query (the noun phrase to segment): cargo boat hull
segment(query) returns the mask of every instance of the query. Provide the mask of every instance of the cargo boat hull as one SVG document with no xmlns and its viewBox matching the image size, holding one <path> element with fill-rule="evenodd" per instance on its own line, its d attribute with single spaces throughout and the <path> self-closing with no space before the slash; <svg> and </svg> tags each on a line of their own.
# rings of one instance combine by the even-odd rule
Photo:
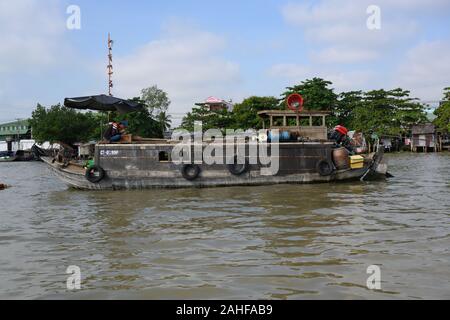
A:
<svg viewBox="0 0 450 320">
<path fill-rule="evenodd" d="M 248 170 L 240 175 L 231 174 L 227 165 L 221 164 L 210 165 L 199 164 L 200 173 L 196 179 L 192 181 L 185 178 L 180 170 L 182 166 L 166 160 L 161 161 L 161 153 L 170 154 L 174 145 L 166 144 L 101 144 L 96 146 L 95 162 L 105 170 L 105 177 L 95 184 L 87 180 L 85 176 L 85 170 L 82 166 L 70 163 L 63 164 L 55 161 L 50 157 L 40 157 L 62 181 L 72 188 L 86 190 L 112 190 L 135 189 L 164 188 L 198 188 L 286 184 L 323 183 L 363 179 L 384 178 L 387 170 L 386 165 L 382 163 L 383 156 L 382 151 L 367 155 L 363 168 L 355 169 L 334 170 L 330 175 L 321 175 L 317 169 L 317 163 L 322 160 L 332 162 L 333 143 L 290 143 L 288 144 L 280 144 L 279 159 L 279 172 L 274 175 L 267 175 L 259 164 L 249 165 Z"/>
</svg>

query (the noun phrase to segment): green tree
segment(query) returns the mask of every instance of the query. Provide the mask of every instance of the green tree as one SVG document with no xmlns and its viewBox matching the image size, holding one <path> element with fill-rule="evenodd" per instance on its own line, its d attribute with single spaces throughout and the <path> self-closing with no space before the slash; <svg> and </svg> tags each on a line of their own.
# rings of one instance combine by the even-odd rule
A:
<svg viewBox="0 0 450 320">
<path fill-rule="evenodd" d="M 166 92 L 160 89 L 155 85 L 148 88 L 141 89 L 141 101 L 147 108 L 151 116 L 155 116 L 161 112 L 167 112 L 169 106 L 171 102 Z"/>
<path fill-rule="evenodd" d="M 166 113 L 166 111 L 163 111 L 159 113 L 157 117 L 157 122 L 158 120 L 159 124 L 163 131 L 167 131 L 171 127 L 172 119 L 171 121 L 171 116 Z"/>
<path fill-rule="evenodd" d="M 328 86 L 332 86 L 332 82 L 319 78 L 313 78 L 301 82 L 301 84 L 286 88 L 287 90 L 280 96 L 282 97 L 279 102 L 282 109 L 286 108 L 286 101 L 289 95 L 296 93 L 301 94 L 304 99 L 304 108 L 307 110 L 334 110 L 337 100 L 337 95 L 335 94 L 333 89 Z"/>
<path fill-rule="evenodd" d="M 236 129 L 241 129 L 245 130 L 250 129 L 258 129 L 262 128 L 262 123 L 261 119 L 258 115 L 258 112 L 265 110 L 274 110 L 280 108 L 278 99 L 274 97 L 263 97 L 253 96 L 243 100 L 241 103 L 235 105 L 233 111 L 233 127 Z"/>
<path fill-rule="evenodd" d="M 231 128 L 233 124 L 233 120 L 232 113 L 225 109 L 218 111 L 211 111 L 208 106 L 204 105 L 194 107 L 191 112 L 187 113 L 186 117 L 183 117 L 182 122 L 180 128 L 184 129 L 193 133 L 194 129 L 194 122 L 198 121 L 202 121 L 202 129 L 205 131 L 209 129 L 224 129 Z"/>
<path fill-rule="evenodd" d="M 369 133 L 373 132 L 379 135 L 399 135 L 407 132 L 411 125 L 421 123 L 426 121 L 426 117 L 425 106 L 417 102 L 416 100 L 409 97 L 410 92 L 399 88 L 387 91 L 383 89 L 378 90 L 374 90 L 364 93 L 363 98 L 363 103 L 357 105 L 354 109 L 350 128 Z"/>
<path fill-rule="evenodd" d="M 450 87 L 448 87 L 444 89 L 444 100 L 436 110 L 435 110 L 434 114 L 438 117 L 434 120 L 434 124 L 439 128 L 446 131 L 446 132 L 450 132 Z"/>
<path fill-rule="evenodd" d="M 163 134 L 163 129 L 159 121 L 155 120 L 152 115 L 148 108 L 142 108 L 141 110 L 130 113 L 124 114 L 111 113 L 111 119 L 117 121 L 121 121 L 125 120 L 128 121 L 128 126 L 127 130 L 129 133 L 137 136 L 153 138 L 162 138 Z M 138 97 L 129 100 L 143 104 L 145 103 Z"/>
<path fill-rule="evenodd" d="M 351 91 L 349 92 L 343 92 L 338 95 L 338 99 L 330 117 L 328 121 L 330 126 L 342 125 L 350 128 L 354 126 L 355 110 L 362 109 L 363 103 L 363 95 L 362 91 Z"/>
<path fill-rule="evenodd" d="M 78 112 L 60 105 L 60 104 L 52 106 L 48 109 L 38 103 L 36 108 L 32 113 L 32 118 L 30 119 L 30 123 L 32 130 L 33 138 L 40 143 L 47 141 L 52 143 L 57 142 L 62 142 L 68 144 L 72 144 L 76 142 L 84 142 L 88 141 L 94 137 L 99 126 L 98 118 L 92 112 L 84 113 Z"/>
</svg>

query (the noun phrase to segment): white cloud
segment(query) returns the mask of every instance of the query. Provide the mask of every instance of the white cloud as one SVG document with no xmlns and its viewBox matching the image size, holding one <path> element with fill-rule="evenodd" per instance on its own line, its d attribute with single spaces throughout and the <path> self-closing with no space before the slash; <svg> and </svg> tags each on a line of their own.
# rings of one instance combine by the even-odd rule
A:
<svg viewBox="0 0 450 320">
<path fill-rule="evenodd" d="M 361 13 L 361 6 L 355 2 L 347 1 L 335 1 L 323 1 L 294 3 L 289 3 L 282 8 L 282 14 L 286 21 L 290 24 L 298 26 L 314 26 L 325 23 L 334 24 L 344 21 L 358 21 Z"/>
<path fill-rule="evenodd" d="M 364 61 L 372 61 L 389 51 L 413 39 L 420 29 L 415 15 L 437 14 L 441 11 L 450 8 L 450 2 L 442 0 L 432 0 L 425 2 L 417 0 L 407 1 L 395 1 L 379 0 L 375 2 L 368 0 L 364 0 L 356 2 L 351 0 L 330 0 L 328 1 L 320 1 L 296 3 L 289 3 L 282 8 L 282 15 L 287 23 L 302 30 L 307 41 L 312 45 L 326 46 L 320 53 L 316 53 L 319 57 L 321 63 L 351 62 L 352 60 L 349 55 L 353 55 L 354 61 L 358 63 Z M 381 11 L 381 30 L 368 30 L 366 23 L 370 15 L 366 11 L 368 6 L 374 4 L 379 6 Z M 336 54 L 343 49 L 347 50 L 341 55 Z M 343 54 L 347 54 L 347 59 Z"/>
<path fill-rule="evenodd" d="M 337 92 L 352 90 L 367 90 L 380 88 L 382 87 L 387 89 L 391 88 L 400 87 L 404 89 L 410 90 L 413 97 L 417 97 L 424 101 L 439 101 L 442 97 L 443 88 L 450 86 L 450 54 L 450 41 L 433 41 L 421 43 L 413 47 L 405 53 L 404 58 L 397 67 L 390 71 L 382 72 L 374 71 L 369 68 L 361 70 L 341 70 L 337 67 L 334 68 L 324 67 L 319 64 L 308 65 L 292 64 L 277 64 L 273 66 L 267 71 L 271 77 L 288 79 L 291 83 L 298 83 L 308 78 L 319 77 L 332 81 L 333 85 Z"/>
<path fill-rule="evenodd" d="M 1 41 L 0 50 L 0 58 L 3 62 L 0 66 L 0 72 L 23 71 L 32 72 L 38 70 L 42 67 L 46 67 L 62 60 L 60 57 L 64 50 L 64 46 L 60 41 L 65 29 L 65 23 L 63 17 L 59 11 L 59 5 L 57 1 L 53 0 L 48 1 L 28 0 L 9 1 L 5 0 L 0 0 L 0 37 Z"/>
<path fill-rule="evenodd" d="M 268 74 L 273 77 L 283 78 L 298 79 L 303 79 L 310 76 L 313 72 L 311 68 L 307 66 L 298 64 L 276 64 L 269 69 Z"/>
<path fill-rule="evenodd" d="M 411 89 L 413 95 L 425 100 L 438 100 L 442 98 L 442 93 L 444 88 L 450 86 L 450 41 L 434 41 L 432 42 L 426 42 L 419 44 L 408 51 L 406 55 L 406 59 L 398 67 L 394 76 L 393 83 L 399 86 Z"/>
<path fill-rule="evenodd" d="M 443 41 L 427 42 L 417 45 L 418 38 L 427 38 L 425 23 L 448 16 L 450 1 L 442 0 L 431 0 L 426 2 L 418 0 L 401 0 L 397 1 L 379 0 L 375 2 L 368 0 L 356 1 L 348 0 L 329 0 L 286 4 L 282 9 L 282 14 L 286 22 L 303 33 L 309 53 L 309 63 L 295 64 L 276 64 L 269 71 L 269 75 L 297 81 L 317 76 L 333 81 L 337 90 L 386 88 L 399 86 L 411 90 L 413 95 L 425 100 L 436 100 L 441 97 L 442 88 L 449 85 L 450 63 L 450 43 Z M 367 6 L 374 4 L 381 8 L 381 30 L 369 30 L 366 25 L 366 21 L 369 16 L 366 12 Z"/>
<path fill-rule="evenodd" d="M 320 51 L 313 54 L 311 58 L 314 62 L 323 63 L 355 63 L 375 60 L 379 57 L 379 53 L 375 51 L 366 49 L 362 49 L 348 48 L 339 46 L 335 46 Z"/>
<path fill-rule="evenodd" d="M 328 68 L 322 68 L 297 64 L 278 64 L 273 66 L 268 70 L 268 74 L 273 77 L 287 79 L 292 83 L 299 83 L 306 79 L 311 79 L 315 77 L 319 77 L 331 81 L 337 92 L 353 90 L 363 90 L 370 89 L 369 84 L 376 85 L 376 79 L 375 81 L 376 74 L 369 70 L 351 71 L 342 71 L 335 68 L 332 69 Z"/>
<path fill-rule="evenodd" d="M 172 103 L 170 109 L 171 113 L 183 113 L 189 111 L 195 102 L 198 102 L 212 95 L 227 99 L 239 99 L 236 95 L 239 89 L 241 79 L 239 65 L 221 57 L 221 50 L 225 48 L 225 40 L 220 36 L 210 33 L 171 23 L 159 40 L 152 41 L 138 49 L 132 54 L 115 59 L 115 81 L 117 94 L 126 97 L 139 95 L 141 89 L 156 84 L 168 93 Z"/>
</svg>

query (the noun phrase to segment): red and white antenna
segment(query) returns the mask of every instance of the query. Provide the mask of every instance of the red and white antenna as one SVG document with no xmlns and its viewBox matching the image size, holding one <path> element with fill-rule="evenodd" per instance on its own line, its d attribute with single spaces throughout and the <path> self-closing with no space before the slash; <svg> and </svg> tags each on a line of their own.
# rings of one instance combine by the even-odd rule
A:
<svg viewBox="0 0 450 320">
<path fill-rule="evenodd" d="M 109 52 L 108 57 L 109 63 L 107 67 L 108 71 L 108 91 L 110 96 L 112 96 L 113 81 L 112 82 L 113 68 L 112 62 L 113 62 L 112 56 L 112 52 L 113 40 L 112 41 L 109 32 L 108 34 L 108 50 Z"/>
</svg>

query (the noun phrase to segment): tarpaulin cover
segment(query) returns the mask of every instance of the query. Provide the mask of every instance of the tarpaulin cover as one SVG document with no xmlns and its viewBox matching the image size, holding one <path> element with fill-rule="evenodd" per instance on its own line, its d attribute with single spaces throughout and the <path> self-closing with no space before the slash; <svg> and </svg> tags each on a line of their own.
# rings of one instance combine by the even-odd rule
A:
<svg viewBox="0 0 450 320">
<path fill-rule="evenodd" d="M 141 104 L 128 100 L 126 100 L 106 95 L 97 95 L 95 96 L 91 96 L 72 98 L 66 98 L 64 101 L 64 105 L 69 108 L 80 109 L 85 109 L 101 111 L 117 111 L 120 113 L 128 113 L 138 111 L 143 107 Z"/>
</svg>

